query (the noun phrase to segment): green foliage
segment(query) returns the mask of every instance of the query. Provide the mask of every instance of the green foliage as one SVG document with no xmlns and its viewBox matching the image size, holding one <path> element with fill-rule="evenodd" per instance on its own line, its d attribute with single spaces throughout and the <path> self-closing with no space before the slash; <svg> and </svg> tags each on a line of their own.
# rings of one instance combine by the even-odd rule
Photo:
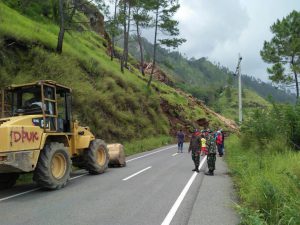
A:
<svg viewBox="0 0 300 225">
<path fill-rule="evenodd" d="M 227 87 L 225 90 L 225 95 L 228 101 L 231 101 L 232 96 L 232 92 L 230 87 Z"/>
<path fill-rule="evenodd" d="M 220 90 L 220 92 L 219 96 L 215 96 L 215 102 L 213 106 L 213 109 L 217 112 L 221 113 L 223 115 L 236 121 L 238 121 L 238 93 L 236 88 L 233 88 L 227 87 L 223 90 Z M 258 109 L 261 110 L 271 107 L 271 104 L 267 101 L 258 95 L 254 92 L 247 89 L 243 89 L 244 96 L 243 97 L 243 111 L 244 119 L 248 120 L 247 119 L 254 111 Z"/>
<path fill-rule="evenodd" d="M 300 220 L 300 201 L 299 197 L 300 191 L 300 167 L 299 163 L 300 157 L 299 153 L 290 151 L 287 146 L 279 142 L 271 141 L 262 147 L 257 140 L 250 140 L 252 144 L 244 145 L 238 137 L 232 136 L 226 140 L 226 160 L 227 160 L 236 185 L 240 200 L 239 204 L 237 208 L 242 217 L 241 224 L 249 225 L 258 224 L 285 224 L 296 225 Z M 277 144 L 283 149 L 278 154 L 272 150 Z M 258 154 L 259 150 L 263 154 Z"/>
<path fill-rule="evenodd" d="M 161 1 L 157 1 L 159 5 L 154 6 L 154 11 L 156 11 L 158 21 L 156 21 L 156 27 L 157 25 L 159 29 L 165 36 L 167 35 L 171 37 L 167 38 L 161 39 L 159 41 L 161 45 L 166 45 L 164 46 L 176 48 L 185 42 L 186 42 L 186 40 L 182 38 L 176 38 L 179 34 L 179 27 L 178 29 L 179 21 L 175 20 L 172 18 L 176 12 L 177 12 L 180 7 L 180 6 L 177 1 L 163 0 L 159 0 Z"/>
<path fill-rule="evenodd" d="M 293 11 L 286 17 L 281 20 L 279 20 L 271 26 L 271 30 L 274 36 L 269 42 L 265 41 L 263 49 L 261 52 L 261 56 L 265 62 L 273 64 L 273 66 L 267 70 L 272 75 L 268 78 L 277 83 L 289 84 L 293 83 L 297 85 L 296 86 L 297 98 L 299 98 L 299 88 L 298 83 L 300 67 L 300 12 L 296 11 Z"/>
<path fill-rule="evenodd" d="M 227 155 L 227 160 L 235 181 L 237 185 L 239 196 L 241 200 L 240 205 L 237 207 L 242 216 L 242 224 L 298 224 L 300 220 L 300 201 L 299 197 L 300 191 L 300 155 L 299 151 L 291 151 L 299 148 L 299 140 L 300 131 L 299 127 L 300 113 L 300 106 L 284 105 L 273 104 L 271 108 L 260 110 L 256 110 L 248 120 L 244 122 L 241 131 L 242 133 L 240 139 L 234 136 L 228 139 L 226 143 Z"/>
<path fill-rule="evenodd" d="M 300 106 L 298 103 L 296 106 L 288 105 L 277 105 L 275 103 L 271 109 L 260 110 L 256 110 L 250 119 L 243 123 L 242 130 L 246 135 L 252 139 L 256 139 L 259 143 L 263 145 L 273 141 L 274 140 L 279 140 L 284 143 L 282 144 L 289 145 L 294 148 L 300 148 Z"/>
<path fill-rule="evenodd" d="M 12 8 L 13 8 L 33 19 L 38 20 L 42 22 L 47 22 L 49 18 L 53 19 L 58 15 L 54 13 L 57 13 L 57 2 L 53 0 L 49 1 L 40 0 L 30 1 L 10 0 L 6 0 L 5 3 Z"/>
<path fill-rule="evenodd" d="M 171 137 L 167 136 L 161 136 L 157 137 L 149 137 L 142 139 L 137 140 L 133 140 L 129 142 L 125 142 L 124 144 L 125 152 L 126 156 L 132 155 L 140 152 L 144 152 L 145 151 L 154 149 L 158 147 L 173 143 L 174 141 Z"/>
</svg>

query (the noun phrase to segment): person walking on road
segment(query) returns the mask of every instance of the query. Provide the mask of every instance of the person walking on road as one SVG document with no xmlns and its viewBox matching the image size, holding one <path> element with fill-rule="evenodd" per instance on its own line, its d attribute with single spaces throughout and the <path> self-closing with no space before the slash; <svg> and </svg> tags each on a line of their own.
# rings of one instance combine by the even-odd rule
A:
<svg viewBox="0 0 300 225">
<path fill-rule="evenodd" d="M 222 147 L 223 145 L 223 141 L 221 131 L 217 131 L 216 142 L 219 155 L 221 158 L 223 155 L 223 151 Z"/>
<path fill-rule="evenodd" d="M 178 154 L 179 152 L 183 153 L 183 145 L 185 136 L 182 130 L 180 129 L 179 133 L 178 131 L 177 133 L 178 147 Z"/>
<path fill-rule="evenodd" d="M 200 154 L 200 148 L 201 138 L 200 133 L 197 128 L 195 130 L 191 138 L 189 147 L 188 152 L 192 152 L 192 159 L 194 163 L 195 167 L 196 168 L 191 171 L 194 171 L 199 172 Z"/>
<path fill-rule="evenodd" d="M 210 131 L 209 135 L 208 133 L 207 144 L 207 148 L 208 154 L 207 156 L 208 172 L 205 172 L 205 175 L 213 176 L 214 174 L 216 158 L 216 145 L 215 138 L 213 136 L 212 132 Z"/>
<path fill-rule="evenodd" d="M 225 139 L 225 135 L 222 129 L 219 131 L 221 131 L 222 139 L 222 147 L 221 145 L 222 149 L 222 153 L 224 156 L 225 148 L 224 143 Z"/>
</svg>

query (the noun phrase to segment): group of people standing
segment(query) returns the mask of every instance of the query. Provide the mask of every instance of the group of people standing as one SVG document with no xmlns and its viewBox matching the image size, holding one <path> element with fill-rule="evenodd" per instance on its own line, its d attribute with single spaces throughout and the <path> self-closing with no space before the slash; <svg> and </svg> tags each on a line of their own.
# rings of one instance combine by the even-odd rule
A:
<svg viewBox="0 0 300 225">
<path fill-rule="evenodd" d="M 191 152 L 192 157 L 195 167 L 193 171 L 199 172 L 200 155 L 202 156 L 207 155 L 208 170 L 205 175 L 213 176 L 214 174 L 216 158 L 216 154 L 218 153 L 221 158 L 224 154 L 224 133 L 221 128 L 215 132 L 209 129 L 200 131 L 197 128 L 193 133 L 191 138 L 189 147 L 187 152 Z M 181 129 L 177 134 L 178 144 L 178 152 L 182 152 L 184 139 L 185 136 Z"/>
</svg>

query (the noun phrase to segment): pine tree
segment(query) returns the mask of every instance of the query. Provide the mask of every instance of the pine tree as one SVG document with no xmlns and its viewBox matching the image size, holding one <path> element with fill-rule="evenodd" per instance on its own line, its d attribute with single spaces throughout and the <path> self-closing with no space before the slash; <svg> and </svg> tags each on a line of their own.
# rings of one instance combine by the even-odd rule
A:
<svg viewBox="0 0 300 225">
<path fill-rule="evenodd" d="M 173 0 L 149 0 L 146 8 L 153 10 L 155 14 L 154 26 L 155 30 L 154 37 L 153 60 L 151 73 L 148 82 L 148 88 L 151 84 L 152 80 L 154 71 L 156 64 L 156 53 L 158 44 L 163 45 L 170 47 L 176 48 L 187 40 L 180 38 L 175 38 L 179 35 L 178 22 L 172 18 L 179 8 L 180 6 L 177 1 Z M 158 32 L 159 30 L 170 38 L 158 39 Z"/>
<path fill-rule="evenodd" d="M 146 7 L 146 6 L 148 2 L 147 0 L 135 0 L 133 3 L 133 19 L 135 23 L 136 29 L 136 38 L 139 46 L 140 52 L 140 70 L 143 75 L 145 75 L 144 70 L 144 53 L 142 41 L 142 35 L 141 37 L 142 29 L 145 28 L 149 28 L 150 26 L 151 19 L 152 19 L 150 15 L 149 16 L 149 12 Z"/>
<path fill-rule="evenodd" d="M 287 85 L 291 85 L 295 87 L 297 99 L 299 99 L 299 84 L 300 62 L 300 12 L 294 11 L 280 21 L 279 20 L 271 26 L 271 30 L 274 36 L 269 42 L 265 41 L 263 49 L 260 53 L 262 57 L 265 62 L 273 64 L 273 66 L 267 70 L 270 75 L 269 77 L 273 82 Z"/>
<path fill-rule="evenodd" d="M 59 10 L 60 26 L 60 30 L 58 36 L 57 48 L 56 49 L 57 53 L 61 54 L 62 52 L 63 44 L 65 29 L 65 24 L 64 7 L 64 2 L 63 0 L 59 0 L 59 4 L 58 6 Z"/>
</svg>

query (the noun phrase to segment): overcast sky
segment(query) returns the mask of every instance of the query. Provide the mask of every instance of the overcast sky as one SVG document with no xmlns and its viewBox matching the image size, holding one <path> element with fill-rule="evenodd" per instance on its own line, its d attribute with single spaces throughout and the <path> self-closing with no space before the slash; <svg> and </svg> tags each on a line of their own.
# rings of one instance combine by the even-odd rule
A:
<svg viewBox="0 0 300 225">
<path fill-rule="evenodd" d="M 179 0 L 181 7 L 175 17 L 180 23 L 181 36 L 188 40 L 178 50 L 189 58 L 193 57 L 197 58 L 206 57 L 213 62 L 219 62 L 223 65 L 234 71 L 237 64 L 238 56 L 240 52 L 243 58 L 242 65 L 242 73 L 250 75 L 268 82 L 268 76 L 266 69 L 268 65 L 263 62 L 259 53 L 263 46 L 264 40 L 270 40 L 272 36 L 270 31 L 270 27 L 277 19 L 281 19 L 286 16 L 293 10 L 300 10 L 300 0 Z"/>
</svg>

